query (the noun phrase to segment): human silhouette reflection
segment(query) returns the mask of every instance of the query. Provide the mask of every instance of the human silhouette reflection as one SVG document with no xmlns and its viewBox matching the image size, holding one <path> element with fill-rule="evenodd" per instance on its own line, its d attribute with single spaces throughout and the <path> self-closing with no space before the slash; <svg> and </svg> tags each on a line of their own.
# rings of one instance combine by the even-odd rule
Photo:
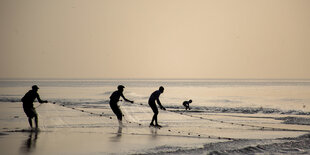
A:
<svg viewBox="0 0 310 155">
<path fill-rule="evenodd" d="M 122 135 L 122 125 L 119 125 L 119 127 L 117 133 L 117 137 L 121 137 Z"/>
<path fill-rule="evenodd" d="M 37 139 L 38 139 L 38 133 L 40 132 L 36 131 L 31 131 L 27 139 L 26 139 L 21 147 L 21 152 L 24 153 L 30 153 L 34 151 L 35 151 Z"/>
<path fill-rule="evenodd" d="M 159 128 L 157 128 L 151 127 L 150 130 L 151 134 L 153 138 L 157 137 L 157 132 Z"/>
<path fill-rule="evenodd" d="M 111 141 L 115 142 L 119 142 L 122 136 L 122 132 L 123 126 L 121 125 L 119 125 L 116 135 L 116 136 L 111 137 Z"/>
</svg>

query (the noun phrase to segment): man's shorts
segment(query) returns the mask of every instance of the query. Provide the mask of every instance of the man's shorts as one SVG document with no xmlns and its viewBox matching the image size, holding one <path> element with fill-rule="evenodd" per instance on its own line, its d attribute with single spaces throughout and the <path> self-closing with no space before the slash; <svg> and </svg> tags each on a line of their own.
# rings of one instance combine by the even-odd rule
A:
<svg viewBox="0 0 310 155">
<path fill-rule="evenodd" d="M 26 106 L 23 107 L 25 114 L 26 112 L 26 114 L 28 118 L 32 118 L 37 116 L 37 113 L 34 107 L 24 107 Z"/>
<path fill-rule="evenodd" d="M 155 114 L 158 114 L 158 109 L 155 102 L 149 102 L 149 104 L 151 108 Z"/>
<path fill-rule="evenodd" d="M 122 118 L 123 114 L 121 110 L 117 104 L 117 103 L 110 102 L 110 106 L 115 115 L 117 116 L 118 120 L 122 120 Z"/>
</svg>

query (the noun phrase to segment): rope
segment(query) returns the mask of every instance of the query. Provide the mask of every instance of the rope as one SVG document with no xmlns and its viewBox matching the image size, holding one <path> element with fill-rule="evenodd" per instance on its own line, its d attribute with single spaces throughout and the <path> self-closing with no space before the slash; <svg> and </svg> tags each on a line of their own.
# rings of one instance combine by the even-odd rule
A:
<svg viewBox="0 0 310 155">
<path fill-rule="evenodd" d="M 249 127 L 258 128 L 261 130 L 265 130 L 280 131 L 295 131 L 310 132 L 309 130 L 303 130 L 287 129 L 279 128 L 267 127 L 255 125 L 251 125 L 243 123 L 236 123 L 223 121 L 214 119 L 210 119 L 203 117 L 195 116 L 183 113 L 178 113 L 174 111 L 170 110 L 167 110 L 167 111 L 175 113 L 182 115 L 184 115 L 194 118 L 202 119 L 214 122 L 216 122 L 228 124 L 241 126 L 245 126 Z"/>
<path fill-rule="evenodd" d="M 238 140 L 234 138 L 224 137 L 210 136 L 212 135 L 201 134 L 193 132 L 188 132 L 177 130 L 167 129 L 166 131 L 170 132 L 174 132 L 176 134 L 186 134 L 184 135 L 188 137 L 199 138 L 215 139 L 219 139 L 234 140 Z M 113 118 L 112 116 L 105 116 L 102 114 L 98 114 L 81 109 L 76 109 L 78 108 L 71 107 L 72 108 L 71 109 L 86 113 L 97 116 L 102 117 L 106 117 L 110 119 L 114 119 Z M 142 126 L 142 124 L 137 122 L 132 122 L 127 120 L 126 117 L 123 117 L 126 122 L 130 124 L 137 124 L 138 126 Z M 67 107 L 63 104 L 58 104 L 61 106 L 68 108 L 70 108 L 70 107 Z M 156 128 L 154 129 L 162 130 L 162 128 Z M 53 104 L 56 104 L 54 101 Z M 183 135 L 179 135 L 177 136 L 181 136 Z M 164 129 L 166 129 L 165 127 Z"/>
<path fill-rule="evenodd" d="M 35 109 L 41 106 L 43 103 L 40 103 L 39 105 L 35 107 Z"/>
<path fill-rule="evenodd" d="M 255 125 L 251 125 L 243 123 L 239 123 L 229 122 L 213 119 L 206 118 L 204 117 L 194 116 L 189 114 L 181 113 L 176 112 L 171 110 L 166 110 L 166 111 L 179 114 L 182 115 L 188 116 L 194 118 L 206 120 L 219 123 L 223 123 L 233 125 L 244 126 L 249 127 L 256 128 L 260 130 L 264 130 L 281 131 L 295 131 L 310 132 L 309 130 L 299 130 L 289 129 L 277 128 L 267 127 Z M 174 130 L 167 128 L 165 128 L 163 129 L 171 133 L 178 134 L 182 134 L 188 137 L 202 138 L 215 139 L 235 140 L 239 140 L 235 138 L 217 136 L 213 136 L 199 133 L 195 132 L 189 132 L 178 130 Z M 71 108 L 71 109 L 79 111 L 93 115 L 101 117 L 105 117 L 111 119 L 113 119 L 113 117 L 102 114 L 98 114 L 84 110 L 85 109 L 79 109 L 72 107 Z M 142 126 L 142 124 L 138 122 L 132 122 L 130 121 L 123 115 L 124 120 L 129 124 L 135 124 L 139 126 Z M 65 107 L 67 107 L 63 104 L 59 105 Z M 162 128 L 157 128 L 158 130 L 162 130 Z M 53 104 L 56 104 L 54 101 Z M 178 135 L 181 136 L 183 135 Z"/>
</svg>

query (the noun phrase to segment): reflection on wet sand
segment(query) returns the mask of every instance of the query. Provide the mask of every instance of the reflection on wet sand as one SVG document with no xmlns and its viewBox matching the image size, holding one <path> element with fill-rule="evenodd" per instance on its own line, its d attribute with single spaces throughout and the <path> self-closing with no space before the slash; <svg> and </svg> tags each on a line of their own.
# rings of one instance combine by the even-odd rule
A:
<svg viewBox="0 0 310 155">
<path fill-rule="evenodd" d="M 121 124 L 118 128 L 116 135 L 116 136 L 111 137 L 111 141 L 114 142 L 120 142 L 120 141 L 122 134 L 122 130 L 123 128 Z"/>
<path fill-rule="evenodd" d="M 153 138 L 155 138 L 157 135 L 158 128 L 150 127 L 150 131 Z"/>
<path fill-rule="evenodd" d="M 20 152 L 23 153 L 31 153 L 35 151 L 37 139 L 38 139 L 38 133 L 40 132 L 36 131 L 31 131 L 29 134 L 28 138 L 25 140 L 20 149 Z"/>
</svg>

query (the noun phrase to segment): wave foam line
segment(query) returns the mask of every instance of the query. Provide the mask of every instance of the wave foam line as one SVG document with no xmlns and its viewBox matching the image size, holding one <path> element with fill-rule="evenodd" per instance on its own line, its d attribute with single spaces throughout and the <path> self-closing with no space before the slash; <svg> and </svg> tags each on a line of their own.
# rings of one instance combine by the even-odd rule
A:
<svg viewBox="0 0 310 155">
<path fill-rule="evenodd" d="M 203 117 L 195 116 L 183 113 L 179 113 L 177 114 L 184 115 L 189 116 L 189 117 L 202 119 L 214 122 L 216 122 L 228 124 L 241 126 L 245 126 L 249 127 L 258 128 L 261 130 L 265 130 L 280 131 L 297 131 L 306 132 L 310 132 L 310 130 L 300 130 L 290 129 L 276 128 L 268 127 L 253 125 L 251 125 L 243 123 L 236 123 L 223 121 L 214 119 L 210 119 Z M 177 112 L 169 110 L 167 110 L 167 111 L 175 113 L 177 113 Z"/>
</svg>

